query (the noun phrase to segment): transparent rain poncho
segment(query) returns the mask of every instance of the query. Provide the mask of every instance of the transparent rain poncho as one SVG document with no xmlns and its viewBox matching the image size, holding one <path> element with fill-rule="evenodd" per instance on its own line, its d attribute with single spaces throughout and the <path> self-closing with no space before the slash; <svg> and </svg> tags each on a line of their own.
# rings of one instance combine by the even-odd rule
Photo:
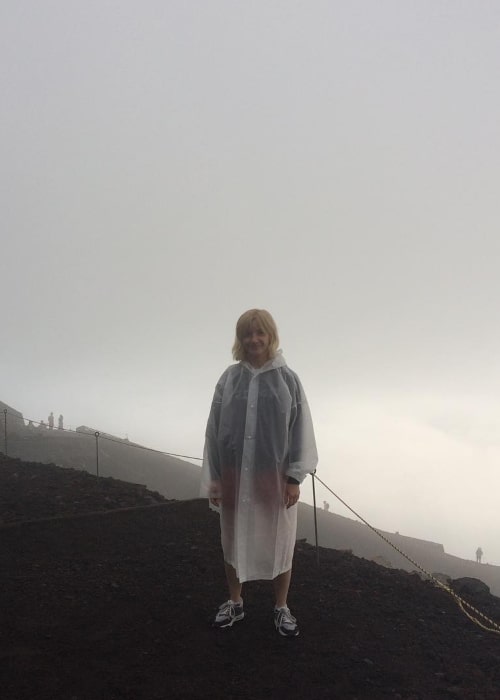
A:
<svg viewBox="0 0 500 700">
<path fill-rule="evenodd" d="M 272 579 L 291 568 L 297 528 L 297 506 L 285 507 L 285 491 L 287 477 L 292 477 L 301 483 L 307 475 L 315 470 L 318 459 L 312 421 L 306 397 L 299 378 L 288 366 L 280 353 L 260 369 L 253 369 L 246 361 L 230 366 L 217 383 L 207 426 L 203 463 L 201 497 L 220 497 L 221 540 L 225 561 L 234 567 L 240 582 L 258 579 Z"/>
</svg>

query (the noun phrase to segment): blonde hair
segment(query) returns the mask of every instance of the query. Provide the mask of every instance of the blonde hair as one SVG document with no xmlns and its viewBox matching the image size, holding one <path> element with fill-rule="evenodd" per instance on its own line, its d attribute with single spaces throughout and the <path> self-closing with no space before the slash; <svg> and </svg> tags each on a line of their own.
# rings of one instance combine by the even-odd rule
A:
<svg viewBox="0 0 500 700">
<path fill-rule="evenodd" d="M 279 339 L 277 326 L 272 316 L 267 310 L 259 309 L 250 309 L 242 314 L 238 320 L 236 326 L 236 335 L 232 350 L 233 358 L 237 361 L 245 360 L 246 356 L 242 341 L 249 331 L 253 322 L 270 336 L 269 353 L 270 359 L 275 356 L 279 346 Z"/>
</svg>

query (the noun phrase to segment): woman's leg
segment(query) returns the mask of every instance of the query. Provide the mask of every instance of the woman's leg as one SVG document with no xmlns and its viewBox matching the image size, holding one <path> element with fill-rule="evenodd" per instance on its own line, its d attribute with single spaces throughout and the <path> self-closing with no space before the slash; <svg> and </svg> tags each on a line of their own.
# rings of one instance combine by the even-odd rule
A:
<svg viewBox="0 0 500 700">
<path fill-rule="evenodd" d="M 291 569 L 277 576 L 273 581 L 276 600 L 276 608 L 287 607 L 287 597 L 291 579 Z"/>
<path fill-rule="evenodd" d="M 235 570 L 231 565 L 226 562 L 224 563 L 230 598 L 234 602 L 241 602 L 241 597 L 242 585 L 238 579 Z"/>
</svg>

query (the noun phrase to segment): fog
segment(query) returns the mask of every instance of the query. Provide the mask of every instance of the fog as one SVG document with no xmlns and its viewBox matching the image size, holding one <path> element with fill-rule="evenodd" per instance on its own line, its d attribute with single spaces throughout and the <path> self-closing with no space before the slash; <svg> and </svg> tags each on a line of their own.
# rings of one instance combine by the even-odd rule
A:
<svg viewBox="0 0 500 700">
<path fill-rule="evenodd" d="M 36 421 L 62 413 L 69 428 L 84 424 L 166 451 L 199 457 L 214 384 L 229 363 L 236 319 L 248 307 L 268 308 L 277 320 L 284 356 L 303 382 L 311 406 L 320 456 L 318 475 L 346 502 L 376 527 L 442 543 L 448 553 L 471 559 L 480 544 L 486 562 L 500 564 L 498 513 L 500 439 L 498 298 L 500 142 L 499 44 L 500 6 L 490 2 L 311 2 L 155 1 L 7 2 L 0 7 L 2 185 L 0 399 Z M 350 513 L 321 486 L 316 497 L 344 516 Z M 311 503 L 311 482 L 304 485 L 303 498 Z"/>
</svg>

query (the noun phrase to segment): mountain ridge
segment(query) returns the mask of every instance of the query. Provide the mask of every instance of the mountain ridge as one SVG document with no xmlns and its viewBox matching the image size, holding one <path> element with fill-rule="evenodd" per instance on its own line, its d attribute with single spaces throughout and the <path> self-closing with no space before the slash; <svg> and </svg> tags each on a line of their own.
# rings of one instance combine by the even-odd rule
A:
<svg viewBox="0 0 500 700">
<path fill-rule="evenodd" d="M 0 402 L 0 411 L 8 410 L 8 454 L 28 461 L 49 463 L 84 470 L 95 474 L 98 468 L 101 476 L 119 479 L 133 483 L 139 483 L 169 499 L 192 499 L 199 497 L 200 468 L 188 461 L 161 453 L 101 431 L 98 444 L 98 465 L 96 461 L 96 446 L 95 429 L 81 425 L 79 432 L 26 426 L 22 413 Z M 338 514 L 318 508 L 316 512 L 319 546 L 342 550 L 351 550 L 355 555 L 376 561 L 388 567 L 412 571 L 418 568 L 387 543 L 383 538 L 391 542 L 429 573 L 437 573 L 454 578 L 465 576 L 479 578 L 488 585 L 494 595 L 500 596 L 500 567 L 463 559 L 446 553 L 442 544 L 376 529 L 382 537 L 361 522 Z M 313 506 L 299 502 L 298 538 L 306 538 L 308 542 L 315 543 L 314 517 Z"/>
</svg>

